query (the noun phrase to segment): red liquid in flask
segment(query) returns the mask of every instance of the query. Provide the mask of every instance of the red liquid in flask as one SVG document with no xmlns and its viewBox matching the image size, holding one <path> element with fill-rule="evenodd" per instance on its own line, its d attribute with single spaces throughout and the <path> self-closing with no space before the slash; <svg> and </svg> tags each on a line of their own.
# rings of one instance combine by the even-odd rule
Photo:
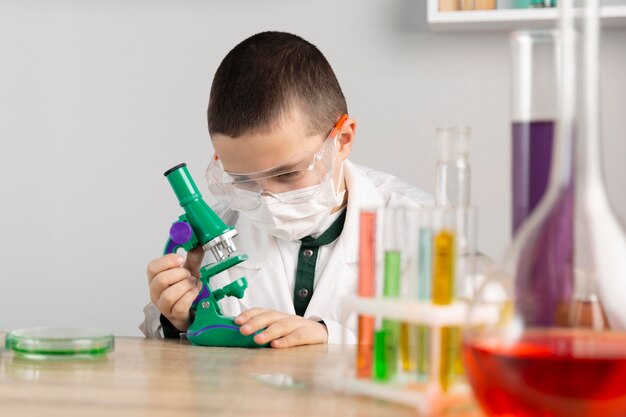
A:
<svg viewBox="0 0 626 417">
<path fill-rule="evenodd" d="M 477 338 L 464 343 L 464 358 L 467 372 L 476 397 L 490 416 L 523 417 L 626 417 L 626 333 L 594 332 L 590 330 L 570 329 L 528 330 L 518 340 L 510 342 L 494 337 Z"/>
</svg>

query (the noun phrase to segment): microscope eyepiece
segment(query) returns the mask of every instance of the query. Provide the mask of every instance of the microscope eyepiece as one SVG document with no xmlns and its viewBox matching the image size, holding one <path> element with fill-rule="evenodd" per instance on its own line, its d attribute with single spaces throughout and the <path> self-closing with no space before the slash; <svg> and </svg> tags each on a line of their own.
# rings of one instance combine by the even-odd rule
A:
<svg viewBox="0 0 626 417">
<path fill-rule="evenodd" d="M 186 167 L 186 163 L 181 163 L 171 168 L 166 171 L 165 170 L 164 176 L 166 176 L 166 177 L 171 173 L 176 170 L 182 167 Z"/>
</svg>

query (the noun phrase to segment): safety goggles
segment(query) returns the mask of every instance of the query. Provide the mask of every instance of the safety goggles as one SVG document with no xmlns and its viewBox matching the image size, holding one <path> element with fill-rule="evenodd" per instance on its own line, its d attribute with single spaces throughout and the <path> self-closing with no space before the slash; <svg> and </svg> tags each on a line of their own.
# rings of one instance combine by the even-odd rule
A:
<svg viewBox="0 0 626 417">
<path fill-rule="evenodd" d="M 296 154 L 280 165 L 256 172 L 250 173 L 235 173 L 225 171 L 222 164 L 216 154 L 206 170 L 206 177 L 210 191 L 218 199 L 231 208 L 237 210 L 248 210 L 256 208 L 262 204 L 285 203 L 291 204 L 304 203 L 315 197 L 321 183 L 326 180 L 332 180 L 335 163 L 335 155 L 334 150 L 337 134 L 348 115 L 343 115 L 327 136 L 318 152 L 307 151 Z"/>
</svg>

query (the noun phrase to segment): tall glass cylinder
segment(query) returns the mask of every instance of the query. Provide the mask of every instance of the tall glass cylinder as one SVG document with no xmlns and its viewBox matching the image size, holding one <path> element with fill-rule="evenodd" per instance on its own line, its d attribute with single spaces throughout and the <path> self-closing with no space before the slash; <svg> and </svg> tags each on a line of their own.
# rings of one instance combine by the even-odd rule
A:
<svg viewBox="0 0 626 417">
<path fill-rule="evenodd" d="M 557 115 L 557 90 L 556 31 L 552 30 L 516 31 L 511 36 L 512 125 L 512 198 L 513 220 L 512 224 L 514 233 L 537 205 L 543 196 L 548 184 L 554 137 L 554 126 Z"/>
<path fill-rule="evenodd" d="M 557 104 L 558 83 L 557 74 L 559 58 L 556 47 L 558 36 L 556 31 L 543 30 L 516 32 L 511 36 L 513 101 L 512 112 L 512 182 L 513 231 L 514 235 L 536 208 L 546 192 L 554 159 L 560 156 L 555 154 L 555 122 L 558 111 Z M 568 319 L 564 315 L 567 302 L 573 290 L 573 201 L 574 184 L 571 170 L 567 174 L 557 203 L 551 213 L 551 221 L 547 223 L 538 238 L 540 242 L 535 253 L 529 254 L 522 273 L 516 275 L 516 300 L 528 324 L 548 326 Z M 571 160 L 574 137 L 567 137 L 565 146 L 570 150 L 566 158 Z"/>
</svg>

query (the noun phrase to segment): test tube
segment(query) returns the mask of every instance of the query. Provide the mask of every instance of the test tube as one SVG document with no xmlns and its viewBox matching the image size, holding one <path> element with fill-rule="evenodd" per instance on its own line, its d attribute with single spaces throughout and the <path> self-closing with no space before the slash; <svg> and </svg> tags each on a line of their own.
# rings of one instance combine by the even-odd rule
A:
<svg viewBox="0 0 626 417">
<path fill-rule="evenodd" d="M 477 289 L 477 279 L 475 263 L 477 258 L 476 247 L 476 232 L 477 216 L 476 207 L 467 207 L 455 208 L 453 214 L 454 218 L 455 242 L 454 271 L 454 290 L 453 297 L 460 302 L 470 303 L 474 299 Z M 455 355 L 453 359 L 453 371 L 455 375 L 463 375 L 465 372 L 463 364 L 461 344 L 462 335 L 460 326 L 455 326 L 452 330 L 452 344 L 457 347 L 454 351 Z"/>
<path fill-rule="evenodd" d="M 432 293 L 431 288 L 432 275 L 433 237 L 433 214 L 431 209 L 425 208 L 420 211 L 418 235 L 418 300 L 422 302 L 431 302 Z M 416 348 L 417 374 L 418 380 L 423 382 L 427 379 L 429 370 L 428 365 L 429 361 L 430 329 L 424 325 L 417 326 L 417 350 Z"/>
<path fill-rule="evenodd" d="M 400 294 L 400 286 L 402 271 L 402 257 L 401 244 L 403 233 L 405 232 L 402 218 L 403 212 L 399 209 L 385 209 L 383 217 L 383 240 L 384 260 L 383 289 L 382 294 L 384 298 L 398 298 Z M 374 359 L 373 378 L 380 381 L 388 381 L 396 376 L 398 365 L 398 353 L 400 341 L 400 322 L 392 319 L 383 318 L 375 333 L 374 348 Z"/>
<path fill-rule="evenodd" d="M 385 251 L 384 262 L 384 297 L 393 298 L 397 298 L 400 294 L 400 283 L 402 258 L 400 250 L 396 249 L 389 249 Z M 400 342 L 400 335 L 401 323 L 392 319 L 383 319 L 383 328 L 387 336 L 385 343 L 386 360 L 389 378 L 393 378 L 396 374 L 398 363 L 398 353 Z"/>
<path fill-rule="evenodd" d="M 371 210 L 364 210 L 360 212 L 360 222 L 359 245 L 358 293 L 359 297 L 368 298 L 375 297 L 376 244 L 376 212 Z M 356 368 L 357 378 L 364 378 L 369 379 L 372 375 L 372 360 L 374 340 L 374 317 L 367 315 L 359 315 L 358 322 L 357 367 Z"/>
<path fill-rule="evenodd" d="M 437 213 L 440 227 L 438 227 L 433 239 L 433 264 L 432 297 L 433 303 L 437 305 L 448 305 L 452 303 L 454 297 L 455 265 L 455 234 L 452 214 L 454 210 L 440 209 Z M 453 365 L 459 348 L 458 343 L 455 339 L 454 330 L 451 326 L 442 326 L 441 331 L 439 365 L 439 381 L 443 392 L 447 392 L 453 371 Z"/>
<path fill-rule="evenodd" d="M 406 372 L 414 371 L 416 367 L 415 357 L 411 353 L 415 351 L 417 345 L 416 340 L 416 326 L 406 322 L 402 322 L 400 325 L 400 332 L 399 336 L 400 342 L 400 357 L 401 369 Z"/>
<path fill-rule="evenodd" d="M 417 255 L 419 219 L 420 210 L 408 208 L 404 210 L 401 222 L 404 226 L 400 237 L 402 242 L 399 246 L 402 250 L 401 282 L 400 289 L 401 297 L 405 300 L 415 302 L 418 298 L 418 272 Z M 415 380 L 415 374 L 417 370 L 418 325 L 403 321 L 400 325 L 400 358 L 401 370 L 411 379 Z"/>
</svg>

